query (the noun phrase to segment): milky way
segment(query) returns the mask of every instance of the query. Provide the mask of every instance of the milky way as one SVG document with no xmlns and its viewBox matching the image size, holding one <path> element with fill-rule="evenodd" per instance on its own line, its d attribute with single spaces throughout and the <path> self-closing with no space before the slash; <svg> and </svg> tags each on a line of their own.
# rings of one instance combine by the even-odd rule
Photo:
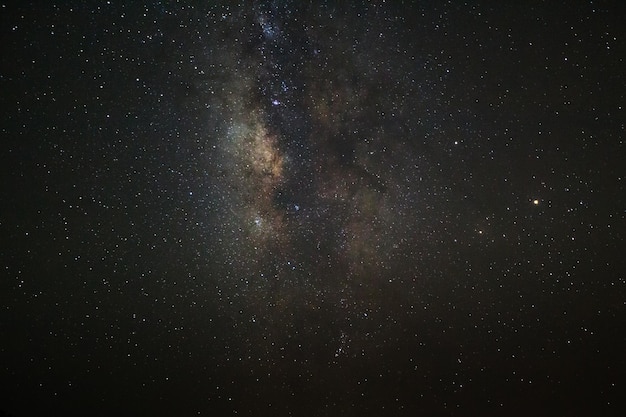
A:
<svg viewBox="0 0 626 417">
<path fill-rule="evenodd" d="M 401 139 L 397 141 L 398 131 L 408 120 L 400 114 L 385 117 L 379 92 L 390 82 L 378 79 L 387 75 L 372 68 L 373 74 L 360 74 L 362 55 L 339 70 L 325 62 L 321 49 L 334 47 L 315 40 L 319 35 L 312 29 L 293 28 L 298 17 L 292 15 L 287 4 L 264 8 L 256 5 L 254 13 L 254 27 L 258 33 L 243 50 L 233 54 L 224 88 L 228 90 L 222 128 L 226 132 L 218 150 L 223 156 L 223 183 L 219 192 L 227 195 L 217 221 L 230 226 L 223 237 L 226 260 L 238 265 L 234 269 L 237 274 L 250 275 L 246 280 L 252 286 L 268 280 L 279 284 L 301 279 L 321 293 L 329 282 L 319 282 L 319 276 L 328 275 L 332 286 L 349 287 L 359 280 L 384 280 L 383 271 L 391 268 L 402 252 L 401 246 L 415 235 L 415 217 L 421 204 L 413 200 L 420 191 L 412 176 L 420 169 L 413 163 L 418 159 Z M 288 291 L 302 291 L 299 286 Z M 372 114 L 361 110 L 371 108 Z"/>
</svg>

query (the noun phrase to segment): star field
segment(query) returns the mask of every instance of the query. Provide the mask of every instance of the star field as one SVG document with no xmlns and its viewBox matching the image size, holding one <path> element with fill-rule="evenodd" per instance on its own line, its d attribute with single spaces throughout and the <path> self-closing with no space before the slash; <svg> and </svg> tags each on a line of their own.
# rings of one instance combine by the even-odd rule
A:
<svg viewBox="0 0 626 417">
<path fill-rule="evenodd" d="M 625 191 L 626 49 L 622 10 L 617 2 L 486 4 L 479 2 L 273 2 L 119 2 L 1 3 L 0 130 L 3 139 L 0 217 L 0 312 L 0 411 L 6 415 L 241 415 L 245 416 L 620 415 L 624 408 L 626 330 Z"/>
</svg>

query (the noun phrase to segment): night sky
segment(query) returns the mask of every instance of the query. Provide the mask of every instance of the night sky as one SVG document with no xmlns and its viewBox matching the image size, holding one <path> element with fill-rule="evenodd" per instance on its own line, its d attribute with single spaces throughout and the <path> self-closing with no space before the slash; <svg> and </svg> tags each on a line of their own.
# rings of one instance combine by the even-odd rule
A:
<svg viewBox="0 0 626 417">
<path fill-rule="evenodd" d="M 351 416 L 481 415 L 534 416 L 620 415 L 626 404 L 626 14 L 618 1 L 316 2 L 277 1 L 249 2 L 84 1 L 0 2 L 0 271 L 0 415 Z"/>
</svg>

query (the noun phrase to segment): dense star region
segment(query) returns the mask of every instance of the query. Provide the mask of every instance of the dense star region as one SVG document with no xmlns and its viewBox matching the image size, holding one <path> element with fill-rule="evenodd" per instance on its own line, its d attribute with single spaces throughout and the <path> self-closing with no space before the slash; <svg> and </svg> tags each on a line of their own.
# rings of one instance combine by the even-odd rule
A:
<svg viewBox="0 0 626 417">
<path fill-rule="evenodd" d="M 618 2 L 527 2 L 487 5 L 480 2 L 303 2 L 299 1 L 201 2 L 0 2 L 0 101 L 1 115 L 0 250 L 0 359 L 0 415 L 207 415 L 211 416 L 622 415 L 626 385 L 625 145 L 626 51 L 624 17 Z"/>
<path fill-rule="evenodd" d="M 288 26 L 298 19 L 285 6 L 254 10 L 254 20 L 260 33 L 244 51 L 231 52 L 233 61 L 254 63 L 240 71 L 228 66 L 226 85 L 235 87 L 223 107 L 224 140 L 215 148 L 221 159 L 219 176 L 225 182 L 218 192 L 223 202 L 218 219 L 224 226 L 221 259 L 238 267 L 238 276 L 254 287 L 298 283 L 294 288 L 287 288 L 285 296 L 300 298 L 299 292 L 313 288 L 312 301 L 341 296 L 334 287 L 331 295 L 319 294 L 329 283 L 318 282 L 323 277 L 332 276 L 333 285 L 344 286 L 354 279 L 380 280 L 383 270 L 389 269 L 402 253 L 400 246 L 418 231 L 414 217 L 420 210 L 417 202 L 419 187 L 413 180 L 417 160 L 401 156 L 410 151 L 403 141 L 387 145 L 387 136 L 394 135 L 394 124 L 407 124 L 399 115 L 392 120 L 376 115 L 381 101 L 366 98 L 381 88 L 374 75 L 352 76 L 351 85 L 327 86 L 327 81 L 340 77 L 331 66 L 320 58 L 321 51 L 313 46 L 316 33 L 306 34 Z M 348 71 L 356 73 L 359 65 L 355 63 Z M 396 164 L 398 172 L 384 172 Z"/>
</svg>

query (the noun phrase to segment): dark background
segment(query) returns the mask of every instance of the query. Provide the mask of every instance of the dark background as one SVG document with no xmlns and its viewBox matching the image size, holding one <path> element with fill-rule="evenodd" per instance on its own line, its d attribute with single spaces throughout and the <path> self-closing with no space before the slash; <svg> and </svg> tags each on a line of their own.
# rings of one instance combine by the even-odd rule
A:
<svg viewBox="0 0 626 417">
<path fill-rule="evenodd" d="M 238 415 L 242 416 L 563 415 L 623 415 L 626 365 L 625 154 L 626 15 L 619 2 L 341 2 L 187 2 L 63 2 L 1 2 L 0 7 L 0 172 L 0 410 L 9 415 Z"/>
</svg>

